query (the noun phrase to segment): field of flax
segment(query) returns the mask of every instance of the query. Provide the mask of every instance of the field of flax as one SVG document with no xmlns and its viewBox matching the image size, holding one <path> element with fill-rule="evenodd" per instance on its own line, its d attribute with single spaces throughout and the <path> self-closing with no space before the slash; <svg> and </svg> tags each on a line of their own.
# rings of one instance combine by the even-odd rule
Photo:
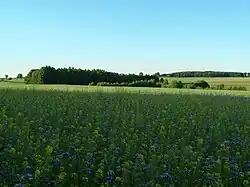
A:
<svg viewBox="0 0 250 187">
<path fill-rule="evenodd" d="M 250 98 L 245 97 L 227 96 L 179 94 L 157 94 L 101 92 L 72 92 L 32 90 L 0 90 L 0 186 L 19 187 L 30 186 L 40 187 L 55 186 L 61 187 L 116 186 L 127 187 L 131 186 L 158 187 L 211 186 L 215 187 L 224 186 L 250 186 Z"/>
</svg>

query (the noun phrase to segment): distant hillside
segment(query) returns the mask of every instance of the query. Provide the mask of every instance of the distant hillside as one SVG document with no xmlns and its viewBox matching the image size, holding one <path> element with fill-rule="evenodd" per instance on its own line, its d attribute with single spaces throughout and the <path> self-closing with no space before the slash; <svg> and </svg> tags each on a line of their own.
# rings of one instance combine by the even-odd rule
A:
<svg viewBox="0 0 250 187">
<path fill-rule="evenodd" d="M 184 71 L 182 72 L 178 72 L 167 74 L 163 74 L 160 76 L 167 77 L 250 77 L 250 73 L 234 72 L 228 72 L 212 71 Z"/>
</svg>

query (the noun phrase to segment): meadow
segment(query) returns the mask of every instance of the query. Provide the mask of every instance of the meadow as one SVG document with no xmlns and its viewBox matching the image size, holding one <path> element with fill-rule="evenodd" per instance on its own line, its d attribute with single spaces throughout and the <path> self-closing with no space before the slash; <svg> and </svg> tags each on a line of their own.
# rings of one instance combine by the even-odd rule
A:
<svg viewBox="0 0 250 187">
<path fill-rule="evenodd" d="M 123 88 L 53 85 L 26 85 L 18 83 L 0 83 L 0 186 L 26 186 L 37 186 L 41 187 L 54 186 L 64 187 L 97 186 L 149 186 L 158 187 L 169 186 L 174 187 L 197 186 L 249 186 L 250 182 L 250 96 L 249 92 L 204 90 L 186 90 L 155 88 Z"/>
</svg>

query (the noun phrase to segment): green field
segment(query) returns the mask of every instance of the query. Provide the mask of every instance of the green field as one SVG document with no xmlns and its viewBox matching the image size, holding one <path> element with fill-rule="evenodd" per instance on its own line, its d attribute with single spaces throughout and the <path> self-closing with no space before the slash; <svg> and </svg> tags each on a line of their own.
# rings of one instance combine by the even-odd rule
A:
<svg viewBox="0 0 250 187">
<path fill-rule="evenodd" d="M 195 82 L 199 80 L 204 80 L 210 84 L 211 86 L 215 86 L 218 85 L 223 84 L 228 87 L 231 86 L 243 86 L 247 87 L 248 90 L 250 90 L 250 79 L 249 77 L 245 77 L 227 78 L 210 78 L 204 77 L 197 78 L 199 77 L 189 78 L 182 78 L 169 77 L 165 78 L 168 79 L 170 81 L 175 80 L 179 80 L 183 82 L 184 83 L 190 83 Z"/>
<path fill-rule="evenodd" d="M 186 89 L 164 88 L 159 88 L 137 87 L 104 87 L 92 86 L 70 85 L 33 85 L 29 84 L 29 85 L 17 83 L 7 82 L 0 82 L 0 89 L 15 89 L 36 90 L 47 90 L 68 91 L 74 91 L 95 92 L 119 92 L 134 93 L 165 94 L 165 93 L 172 94 L 180 94 L 211 95 L 224 95 L 239 96 L 243 96 L 250 97 L 250 91 L 246 91 L 220 90 L 212 90 L 190 89 Z"/>
<path fill-rule="evenodd" d="M 17 83 L 0 83 L 0 186 L 56 186 L 60 187 L 101 186 L 151 186 L 155 187 L 172 186 L 176 187 L 183 186 L 225 186 L 234 187 L 239 185 L 244 187 L 249 186 L 250 178 L 250 141 L 249 137 L 250 131 L 250 98 L 241 96 L 250 96 L 249 92 L 177 89 L 129 88 L 97 87 L 56 85 L 28 85 Z"/>
</svg>

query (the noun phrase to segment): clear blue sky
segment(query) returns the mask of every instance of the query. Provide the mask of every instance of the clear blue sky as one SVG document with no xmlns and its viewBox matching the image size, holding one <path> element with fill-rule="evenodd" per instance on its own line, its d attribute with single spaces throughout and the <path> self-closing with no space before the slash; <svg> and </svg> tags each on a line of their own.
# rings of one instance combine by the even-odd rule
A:
<svg viewBox="0 0 250 187">
<path fill-rule="evenodd" d="M 90 69 L 99 68 L 111 71 L 137 73 L 141 71 L 146 73 L 179 71 L 186 70 L 212 70 L 235 71 L 250 71 L 250 0 L 88 0 L 8 0 L 0 2 L 0 76 L 7 74 L 14 77 L 19 71 L 25 74 L 32 68 L 39 68 L 44 65 L 50 65 L 56 67 L 67 67 L 71 66 Z"/>
</svg>

